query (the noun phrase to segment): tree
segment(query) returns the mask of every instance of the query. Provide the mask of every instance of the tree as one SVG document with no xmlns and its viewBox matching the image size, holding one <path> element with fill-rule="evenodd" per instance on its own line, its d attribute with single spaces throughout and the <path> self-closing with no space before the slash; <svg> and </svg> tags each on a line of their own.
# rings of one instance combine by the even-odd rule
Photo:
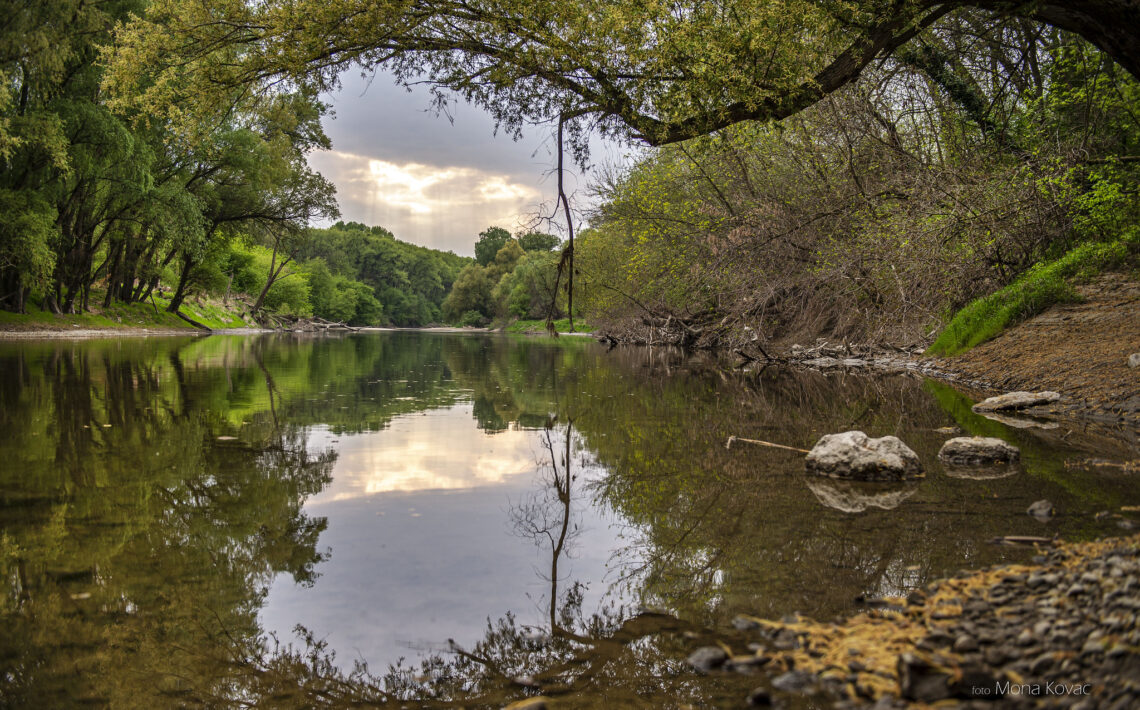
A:
<svg viewBox="0 0 1140 710">
<path fill-rule="evenodd" d="M 499 252 L 512 238 L 510 234 L 506 229 L 496 226 L 492 226 L 481 232 L 474 248 L 476 259 L 481 266 L 489 266 L 494 260 Z"/>
<path fill-rule="evenodd" d="M 487 270 L 478 264 L 470 264 L 461 271 L 454 284 L 450 293 L 443 303 L 443 317 L 452 322 L 457 322 L 466 314 L 470 312 L 478 313 L 485 318 L 490 316 L 493 310 L 490 296 L 492 285 L 488 277 Z"/>
<path fill-rule="evenodd" d="M 170 1 L 154 4 L 145 17 L 122 27 L 108 56 L 111 68 L 107 83 L 119 103 L 153 111 L 186 104 L 187 96 L 210 111 L 231 98 L 217 87 L 265 90 L 285 82 L 322 90 L 336 84 L 338 73 L 353 65 L 388 65 L 404 83 L 423 79 L 489 108 L 499 122 L 514 129 L 523 123 L 592 116 L 599 127 L 660 145 L 708 134 L 741 121 L 781 119 L 800 111 L 858 78 L 867 66 L 893 53 L 952 11 L 966 9 L 983 10 L 999 23 L 1030 19 L 1079 34 L 1111 56 L 1133 75 L 1140 75 L 1140 7 L 1135 0 L 1048 0 L 1017 4 L 1002 0 L 783 0 L 689 0 L 671 3 L 614 3 L 601 0 L 472 1 L 457 4 L 443 1 L 361 3 L 355 0 L 212 4 Z"/>
<path fill-rule="evenodd" d="M 517 241 L 522 248 L 528 252 L 549 252 L 557 248 L 560 243 L 559 238 L 554 235 L 538 232 L 529 232 L 519 237 Z"/>
</svg>

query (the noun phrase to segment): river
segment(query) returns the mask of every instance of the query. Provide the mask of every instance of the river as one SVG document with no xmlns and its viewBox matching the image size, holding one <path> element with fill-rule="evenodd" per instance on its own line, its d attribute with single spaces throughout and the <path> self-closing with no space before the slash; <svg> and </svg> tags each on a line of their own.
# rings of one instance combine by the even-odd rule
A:
<svg viewBox="0 0 1140 710">
<path fill-rule="evenodd" d="M 1022 428 L 974 415 L 969 397 L 943 383 L 908 374 L 817 373 L 775 368 L 734 369 L 712 359 L 652 348 L 606 348 L 586 338 L 537 338 L 396 331 L 321 337 L 282 335 L 0 341 L 0 566 L 4 582 L 0 647 L 0 706 L 232 706 L 255 702 L 281 707 L 402 701 L 425 706 L 499 706 L 542 690 L 574 707 L 737 705 L 757 679 L 739 675 L 697 676 L 683 661 L 692 648 L 731 636 L 734 616 L 803 614 L 825 620 L 860 609 L 857 599 L 902 594 L 961 569 L 1029 559 L 1032 549 L 991 544 L 997 536 L 1029 535 L 1084 539 L 1119 532 L 1114 517 L 1096 514 L 1140 503 L 1133 478 L 1089 459 L 1134 458 L 1128 442 L 1072 422 Z M 920 455 L 928 474 L 918 483 L 861 485 L 805 477 L 800 453 L 726 442 L 732 435 L 809 449 L 821 435 L 851 429 L 899 436 Z M 1021 448 L 1023 462 L 1012 469 L 971 476 L 943 469 L 935 456 L 950 429 L 1002 438 Z M 1059 515 L 1043 523 L 1024 513 L 1042 497 L 1054 502 Z"/>
</svg>

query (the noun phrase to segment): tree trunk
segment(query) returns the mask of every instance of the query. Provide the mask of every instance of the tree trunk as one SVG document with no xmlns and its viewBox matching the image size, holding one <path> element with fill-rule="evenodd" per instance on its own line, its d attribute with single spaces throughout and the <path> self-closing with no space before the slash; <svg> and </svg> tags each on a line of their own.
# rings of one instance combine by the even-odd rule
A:
<svg viewBox="0 0 1140 710">
<path fill-rule="evenodd" d="M 183 267 L 180 273 L 179 282 L 166 311 L 173 313 L 178 314 L 179 309 L 185 298 L 188 284 L 196 262 L 189 255 L 184 255 Z"/>
</svg>

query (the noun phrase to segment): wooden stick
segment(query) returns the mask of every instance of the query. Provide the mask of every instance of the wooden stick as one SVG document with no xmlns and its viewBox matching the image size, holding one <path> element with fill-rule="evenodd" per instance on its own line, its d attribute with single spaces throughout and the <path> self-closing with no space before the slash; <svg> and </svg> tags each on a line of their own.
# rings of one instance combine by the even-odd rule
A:
<svg viewBox="0 0 1140 710">
<path fill-rule="evenodd" d="M 745 438 L 734 436 L 730 436 L 726 443 L 726 449 L 730 449 L 733 442 L 737 441 L 775 448 L 793 451 L 806 454 L 811 452 L 808 450 L 765 441 Z"/>
<path fill-rule="evenodd" d="M 1020 536 L 1012 535 L 994 538 L 990 540 L 991 544 L 1043 544 L 1052 545 L 1057 543 L 1054 539 L 1035 536 Z"/>
</svg>

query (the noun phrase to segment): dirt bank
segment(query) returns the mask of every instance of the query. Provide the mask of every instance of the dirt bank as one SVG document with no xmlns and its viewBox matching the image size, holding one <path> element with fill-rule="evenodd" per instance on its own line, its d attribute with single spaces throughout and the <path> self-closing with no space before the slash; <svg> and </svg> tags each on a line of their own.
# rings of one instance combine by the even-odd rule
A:
<svg viewBox="0 0 1140 710">
<path fill-rule="evenodd" d="M 1006 331 L 996 338 L 958 356 L 936 360 L 936 366 L 978 386 L 1004 391 L 1027 390 L 1054 390 L 1066 397 L 1060 411 L 1097 419 L 1135 422 L 1140 420 L 1140 368 L 1128 367 L 1129 354 L 1140 352 L 1140 282 L 1123 274 L 1108 274 L 1076 287 L 1084 302 L 1054 306 L 1037 316 Z"/>
</svg>

